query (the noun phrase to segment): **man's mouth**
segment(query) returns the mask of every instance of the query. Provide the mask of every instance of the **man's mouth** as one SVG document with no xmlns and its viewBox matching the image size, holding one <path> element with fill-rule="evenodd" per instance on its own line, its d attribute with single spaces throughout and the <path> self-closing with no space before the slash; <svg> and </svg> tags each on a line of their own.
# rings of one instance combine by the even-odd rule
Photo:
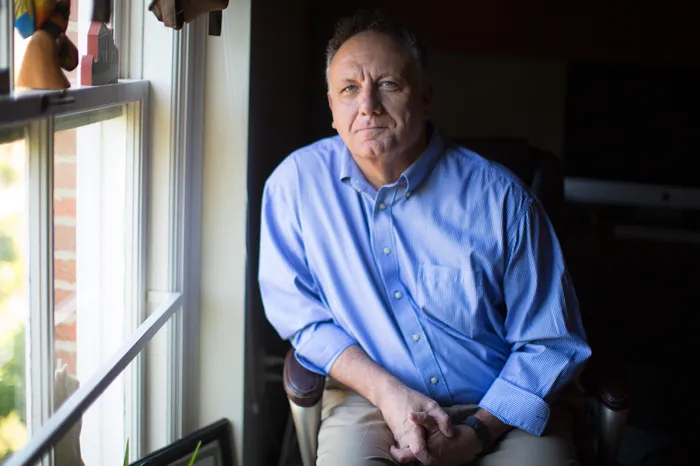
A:
<svg viewBox="0 0 700 466">
<path fill-rule="evenodd" d="M 381 126 L 375 126 L 373 127 L 363 128 L 358 130 L 358 132 L 369 131 L 373 131 L 387 129 L 387 127 Z"/>
</svg>

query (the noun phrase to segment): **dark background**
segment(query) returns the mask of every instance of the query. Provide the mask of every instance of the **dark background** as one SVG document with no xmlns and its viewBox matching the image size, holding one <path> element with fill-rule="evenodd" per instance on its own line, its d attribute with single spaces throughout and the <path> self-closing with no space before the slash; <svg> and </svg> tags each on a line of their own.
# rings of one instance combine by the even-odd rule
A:
<svg viewBox="0 0 700 466">
<path fill-rule="evenodd" d="M 289 410 L 280 381 L 281 367 L 278 360 L 288 348 L 265 320 L 256 281 L 259 225 L 259 204 L 264 180 L 288 152 L 333 133 L 325 92 L 324 50 L 336 20 L 362 6 L 380 6 L 390 14 L 407 22 L 426 44 L 435 96 L 432 118 L 448 137 L 518 136 L 562 158 L 570 174 L 597 178 L 699 186 L 700 176 L 691 168 L 698 153 L 698 69 L 700 54 L 700 8 L 697 2 L 653 2 L 609 1 L 565 2 L 553 0 L 429 1 L 338 2 L 315 0 L 253 0 L 248 188 L 249 192 L 246 402 L 244 464 L 277 464 Z M 576 203 L 569 205 L 561 239 L 579 297 L 595 357 L 620 358 L 634 383 L 629 433 L 623 448 L 625 464 L 689 464 L 691 439 L 697 435 L 697 391 L 690 380 L 698 366 L 695 351 L 699 251 L 700 222 L 693 211 Z M 622 238 L 614 232 L 619 225 L 681 229 L 690 240 L 676 241 Z M 659 455 L 652 454 L 656 445 L 671 445 Z M 640 91 L 624 94 L 635 80 Z"/>
</svg>

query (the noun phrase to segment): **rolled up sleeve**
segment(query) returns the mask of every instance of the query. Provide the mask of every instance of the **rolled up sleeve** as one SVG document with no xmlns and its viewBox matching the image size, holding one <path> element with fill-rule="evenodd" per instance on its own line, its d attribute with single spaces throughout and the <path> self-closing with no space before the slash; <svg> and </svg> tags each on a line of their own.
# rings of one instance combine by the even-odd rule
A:
<svg viewBox="0 0 700 466">
<path fill-rule="evenodd" d="M 579 374 L 591 353 L 582 324 L 578 302 L 566 268 L 560 247 L 550 223 L 538 202 L 534 200 L 526 208 L 509 233 L 509 243 L 504 280 L 504 295 L 506 304 L 505 335 L 511 347 L 511 353 L 500 374 L 480 402 L 480 406 L 493 414 L 505 423 L 539 436 L 547 426 L 550 411 L 548 403 L 559 391 Z"/>
<path fill-rule="evenodd" d="M 324 302 L 307 264 L 297 196 L 298 188 L 293 161 L 288 159 L 280 165 L 267 182 L 263 194 L 261 217 L 260 249 L 258 279 L 263 304 L 267 319 L 283 339 L 290 341 L 295 350 L 298 361 L 306 368 L 326 376 L 339 354 L 357 341 L 335 322 L 328 307 Z"/>
<path fill-rule="evenodd" d="M 348 347 L 356 343 L 344 330 L 334 323 L 328 322 L 322 322 L 308 327 L 303 330 L 296 333 L 293 340 L 293 345 L 295 346 L 297 359 L 303 366 L 312 371 L 326 375 L 328 375 L 333 364 L 339 355 Z"/>
</svg>

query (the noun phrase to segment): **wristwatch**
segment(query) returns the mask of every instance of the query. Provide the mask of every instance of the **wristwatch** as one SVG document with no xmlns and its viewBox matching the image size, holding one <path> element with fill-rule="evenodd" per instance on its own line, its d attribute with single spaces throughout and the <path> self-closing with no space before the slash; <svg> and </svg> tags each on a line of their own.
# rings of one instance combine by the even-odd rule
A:
<svg viewBox="0 0 700 466">
<path fill-rule="evenodd" d="M 464 422 L 464 424 L 473 429 L 482 446 L 482 450 L 480 455 L 490 452 L 494 442 L 490 431 L 488 427 L 480 420 L 476 417 L 472 415 L 469 415 Z"/>
</svg>

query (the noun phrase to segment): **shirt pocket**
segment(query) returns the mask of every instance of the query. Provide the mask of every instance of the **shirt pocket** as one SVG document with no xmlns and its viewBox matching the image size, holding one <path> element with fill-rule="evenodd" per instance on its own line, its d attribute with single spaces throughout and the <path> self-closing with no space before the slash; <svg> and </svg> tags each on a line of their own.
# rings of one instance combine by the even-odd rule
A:
<svg viewBox="0 0 700 466">
<path fill-rule="evenodd" d="M 419 266 L 417 281 L 417 303 L 428 318 L 436 323 L 445 327 L 447 331 L 451 333 L 455 332 L 473 338 L 478 334 L 481 328 L 478 312 L 483 294 L 482 277 L 480 271 L 467 268 L 458 268 L 425 264 Z"/>
</svg>

